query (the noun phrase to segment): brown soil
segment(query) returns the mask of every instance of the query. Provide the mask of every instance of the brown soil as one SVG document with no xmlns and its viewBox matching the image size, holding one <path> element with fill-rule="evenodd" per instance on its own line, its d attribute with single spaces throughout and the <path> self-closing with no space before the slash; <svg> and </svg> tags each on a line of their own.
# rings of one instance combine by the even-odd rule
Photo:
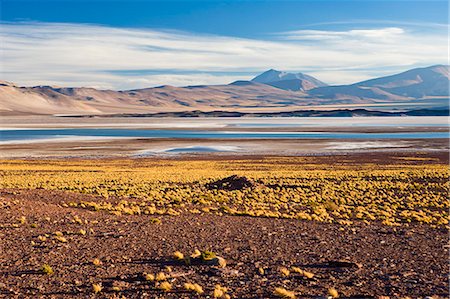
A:
<svg viewBox="0 0 450 299">
<path fill-rule="evenodd" d="M 0 198 L 0 298 L 89 298 L 93 296 L 91 283 L 102 283 L 103 289 L 97 297 L 113 298 L 119 294 L 129 298 L 196 298 L 182 289 L 185 282 L 199 283 L 206 291 L 202 298 L 210 297 L 215 284 L 226 286 L 233 298 L 273 298 L 274 287 L 282 286 L 298 293 L 300 298 L 314 298 L 326 295 L 328 288 L 334 287 L 340 292 L 340 298 L 375 298 L 382 295 L 398 298 L 406 295 L 415 298 L 433 295 L 448 297 L 447 278 L 448 237 L 446 229 L 438 229 L 423 225 L 395 228 L 375 223 L 370 225 L 359 223 L 350 226 L 293 220 L 226 216 L 184 214 L 180 216 L 119 216 L 62 206 L 64 202 L 77 202 L 96 199 L 87 195 L 41 190 L 1 190 Z M 223 269 L 208 265 L 185 265 L 170 258 L 176 249 L 188 255 L 196 249 L 212 251 L 226 259 L 228 265 Z M 165 270 L 166 266 L 172 266 L 171 279 L 173 290 L 166 293 L 155 288 L 154 283 L 145 281 L 142 272 L 155 273 Z M 279 267 L 297 266 L 315 274 L 312 279 L 305 279 L 294 273 L 287 277 L 281 275 Z M 38 235 L 51 234 L 62 231 L 68 243 L 57 242 L 52 235 L 44 243 L 38 240 Z M 43 275 L 39 269 L 44 264 L 49 264 L 54 270 L 54 275 Z M 15 227 L 20 216 L 26 216 L 26 222 Z M 96 266 L 91 262 L 97 257 L 103 264 Z M 82 219 L 82 224 L 73 221 L 75 215 Z M 120 287 L 121 292 L 113 292 L 112 286 Z M 87 230 L 86 235 L 77 234 L 80 229 Z M 264 268 L 264 275 L 258 272 L 259 267 Z M 161 219 L 161 224 L 155 223 L 154 218 Z"/>
</svg>

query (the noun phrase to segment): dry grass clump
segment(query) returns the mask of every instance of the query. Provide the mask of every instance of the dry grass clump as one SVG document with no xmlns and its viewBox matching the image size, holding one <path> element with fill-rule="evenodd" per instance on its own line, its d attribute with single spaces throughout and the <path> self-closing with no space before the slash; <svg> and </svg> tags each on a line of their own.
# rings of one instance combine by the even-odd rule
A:
<svg viewBox="0 0 450 299">
<path fill-rule="evenodd" d="M 339 296 L 339 295 L 338 291 L 334 288 L 329 288 L 328 291 L 328 295 L 332 297 L 333 298 L 338 298 Z"/>
<path fill-rule="evenodd" d="M 220 286 L 222 285 L 216 284 L 214 289 L 213 292 L 213 298 L 228 299 L 232 297 L 228 294 L 227 295 L 228 289 L 225 287 Z"/>
<path fill-rule="evenodd" d="M 96 294 L 101 292 L 103 289 L 102 284 L 100 283 L 93 283 L 92 286 L 92 292 Z"/>
<path fill-rule="evenodd" d="M 55 240 L 56 240 L 62 243 L 66 243 L 68 242 L 66 238 L 63 236 L 55 236 Z"/>
<path fill-rule="evenodd" d="M 51 266 L 47 264 L 43 264 L 41 267 L 41 272 L 47 275 L 51 275 L 54 274 L 54 271 Z"/>
<path fill-rule="evenodd" d="M 202 251 L 196 249 L 191 255 L 187 257 L 182 253 L 178 251 L 174 252 L 173 257 L 175 260 L 182 261 L 187 265 L 194 265 L 203 264 L 212 266 L 216 266 L 220 268 L 226 268 L 227 262 L 223 257 L 217 256 L 214 252 L 206 250 Z"/>
<path fill-rule="evenodd" d="M 193 258 L 198 258 L 203 254 L 197 249 L 195 249 L 193 253 L 192 253 L 190 257 Z"/>
<path fill-rule="evenodd" d="M 158 288 L 166 292 L 170 291 L 172 288 L 172 284 L 166 281 L 163 282 L 158 285 Z"/>
<path fill-rule="evenodd" d="M 204 292 L 203 288 L 198 284 L 194 283 L 185 283 L 184 286 L 185 290 L 194 292 L 200 295 L 201 294 L 205 293 Z"/>
<path fill-rule="evenodd" d="M 306 163 L 305 158 L 277 157 L 251 161 L 171 161 L 169 165 L 154 161 L 146 161 L 138 165 L 127 160 L 99 161 L 93 165 L 91 161 L 80 161 L 76 167 L 66 160 L 54 161 L 50 164 L 43 161 L 5 161 L 2 184 L 4 188 L 19 188 L 59 190 L 97 195 L 104 197 L 106 201 L 72 202 L 67 206 L 122 215 L 178 215 L 182 212 L 211 213 L 218 215 L 243 215 L 247 216 L 294 219 L 351 225 L 356 221 L 367 223 L 376 221 L 388 226 L 407 226 L 413 222 L 439 227 L 448 225 L 450 204 L 447 199 L 450 188 L 448 181 L 448 166 L 441 164 L 412 165 L 398 164 L 384 166 L 372 164 L 356 165 L 350 164 L 329 168 L 328 164 Z M 110 196 L 122 198 L 119 202 L 107 202 Z M 83 220 L 78 216 L 74 216 L 73 223 L 82 224 Z M 26 223 L 26 218 L 22 216 L 14 226 Z M 150 218 L 151 223 L 160 223 L 159 218 Z M 258 182 L 258 188 L 252 188 L 252 182 Z M 216 180 L 227 176 L 224 182 Z M 212 181 L 217 184 L 208 189 Z"/>
<path fill-rule="evenodd" d="M 225 268 L 227 264 L 226 260 L 225 259 L 221 257 L 217 257 L 218 263 L 217 267 L 218 266 L 220 268 Z"/>
<path fill-rule="evenodd" d="M 92 264 L 96 266 L 98 266 L 102 265 L 102 263 L 100 259 L 96 258 L 92 260 Z"/>
<path fill-rule="evenodd" d="M 180 251 L 176 251 L 173 253 L 173 257 L 177 260 L 184 260 L 184 256 L 183 253 L 179 252 Z"/>
<path fill-rule="evenodd" d="M 276 289 L 275 287 L 273 294 L 276 296 L 281 298 L 294 299 L 296 298 L 295 292 L 286 290 L 286 289 L 281 287 L 277 287 Z"/>
<path fill-rule="evenodd" d="M 282 275 L 286 277 L 290 275 L 290 271 L 286 268 L 285 267 L 281 267 L 279 270 L 282 274 Z"/>
<path fill-rule="evenodd" d="M 156 224 L 160 224 L 163 222 L 158 218 L 151 218 L 150 221 L 151 223 Z"/>
<path fill-rule="evenodd" d="M 308 279 L 310 279 L 314 277 L 314 274 L 310 272 L 300 269 L 302 268 L 297 267 L 293 266 L 295 267 L 291 267 L 292 271 L 299 274 L 304 277 Z"/>
<path fill-rule="evenodd" d="M 160 272 L 156 274 L 155 279 L 157 281 L 162 281 L 167 279 L 167 277 L 165 273 L 164 272 Z"/>
<path fill-rule="evenodd" d="M 150 274 L 144 273 L 144 279 L 147 281 L 153 281 L 155 280 L 155 276 L 154 274 Z"/>
</svg>

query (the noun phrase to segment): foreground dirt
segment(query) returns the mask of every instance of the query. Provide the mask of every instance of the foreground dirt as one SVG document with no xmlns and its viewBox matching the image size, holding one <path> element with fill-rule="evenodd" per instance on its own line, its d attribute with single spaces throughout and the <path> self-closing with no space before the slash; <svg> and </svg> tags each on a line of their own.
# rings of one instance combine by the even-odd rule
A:
<svg viewBox="0 0 450 299">
<path fill-rule="evenodd" d="M 447 284 L 448 233 L 446 229 L 413 224 L 408 227 L 390 227 L 375 223 L 370 224 L 358 223 L 350 226 L 284 219 L 257 218 L 206 214 L 183 214 L 179 216 L 114 215 L 65 206 L 64 202 L 80 202 L 86 200 L 105 200 L 88 195 L 42 190 L 1 190 L 0 198 L 0 298 L 89 298 L 93 296 L 103 298 L 180 298 L 211 297 L 215 284 L 227 287 L 232 298 L 274 298 L 273 290 L 278 286 L 296 292 L 298 298 L 316 298 L 326 296 L 329 288 L 334 287 L 342 298 L 376 298 L 380 296 L 421 298 L 432 295 L 447 298 L 449 294 Z M 213 251 L 227 260 L 227 266 L 223 268 L 206 265 L 187 265 L 172 258 L 172 253 L 177 250 L 188 256 L 196 249 Z M 163 271 L 168 277 L 173 289 L 165 293 L 153 282 L 144 280 L 143 273 L 157 273 Z M 279 268 L 297 266 L 316 275 L 308 280 L 295 273 L 284 276 Z M 206 292 L 199 296 L 186 292 L 183 287 L 185 282 L 198 283 Z M 40 269 L 43 264 L 51 265 L 54 275 L 44 275 Z M 101 293 L 93 294 L 92 283 L 102 284 Z M 67 242 L 58 241 L 54 232 L 61 232 Z M 101 265 L 93 265 L 93 259 L 100 259 Z M 45 242 L 37 237 L 47 235 Z M 348 264 L 335 263 L 346 260 Z M 81 228 L 86 234 L 79 233 Z"/>
</svg>

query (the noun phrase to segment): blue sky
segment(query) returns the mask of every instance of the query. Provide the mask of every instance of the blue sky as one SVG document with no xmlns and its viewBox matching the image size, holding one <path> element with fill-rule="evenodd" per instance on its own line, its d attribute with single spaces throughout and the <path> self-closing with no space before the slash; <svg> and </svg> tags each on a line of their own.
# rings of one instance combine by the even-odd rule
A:
<svg viewBox="0 0 450 299">
<path fill-rule="evenodd" d="M 447 64 L 448 1 L 209 1 L 41 1 L 1 0 L 2 78 L 25 85 L 50 84 L 77 86 L 85 85 L 103 88 L 124 89 L 169 84 L 177 85 L 226 83 L 236 79 L 247 79 L 268 68 L 306 72 L 332 84 L 349 83 L 416 67 L 442 63 Z"/>
</svg>

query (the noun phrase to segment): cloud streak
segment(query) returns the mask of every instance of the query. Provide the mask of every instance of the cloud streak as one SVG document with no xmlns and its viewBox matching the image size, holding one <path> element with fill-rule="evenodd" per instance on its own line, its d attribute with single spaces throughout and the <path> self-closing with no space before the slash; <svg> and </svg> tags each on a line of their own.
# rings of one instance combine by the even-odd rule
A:
<svg viewBox="0 0 450 299">
<path fill-rule="evenodd" d="M 2 23 L 0 28 L 1 46 L 1 79 L 15 82 L 22 85 L 37 85 L 46 84 L 66 86 L 87 86 L 109 89 L 132 89 L 167 84 L 179 86 L 198 84 L 222 84 L 238 79 L 250 79 L 249 73 L 257 73 L 269 68 L 274 68 L 289 71 L 303 71 L 330 83 L 349 83 L 414 67 L 447 62 L 447 34 L 445 30 L 422 32 L 399 27 L 388 27 L 376 29 L 359 28 L 345 31 L 301 30 L 277 34 L 275 39 L 267 40 L 248 39 L 224 36 L 195 34 L 186 32 L 144 29 L 117 28 L 86 24 L 54 23 Z"/>
</svg>

